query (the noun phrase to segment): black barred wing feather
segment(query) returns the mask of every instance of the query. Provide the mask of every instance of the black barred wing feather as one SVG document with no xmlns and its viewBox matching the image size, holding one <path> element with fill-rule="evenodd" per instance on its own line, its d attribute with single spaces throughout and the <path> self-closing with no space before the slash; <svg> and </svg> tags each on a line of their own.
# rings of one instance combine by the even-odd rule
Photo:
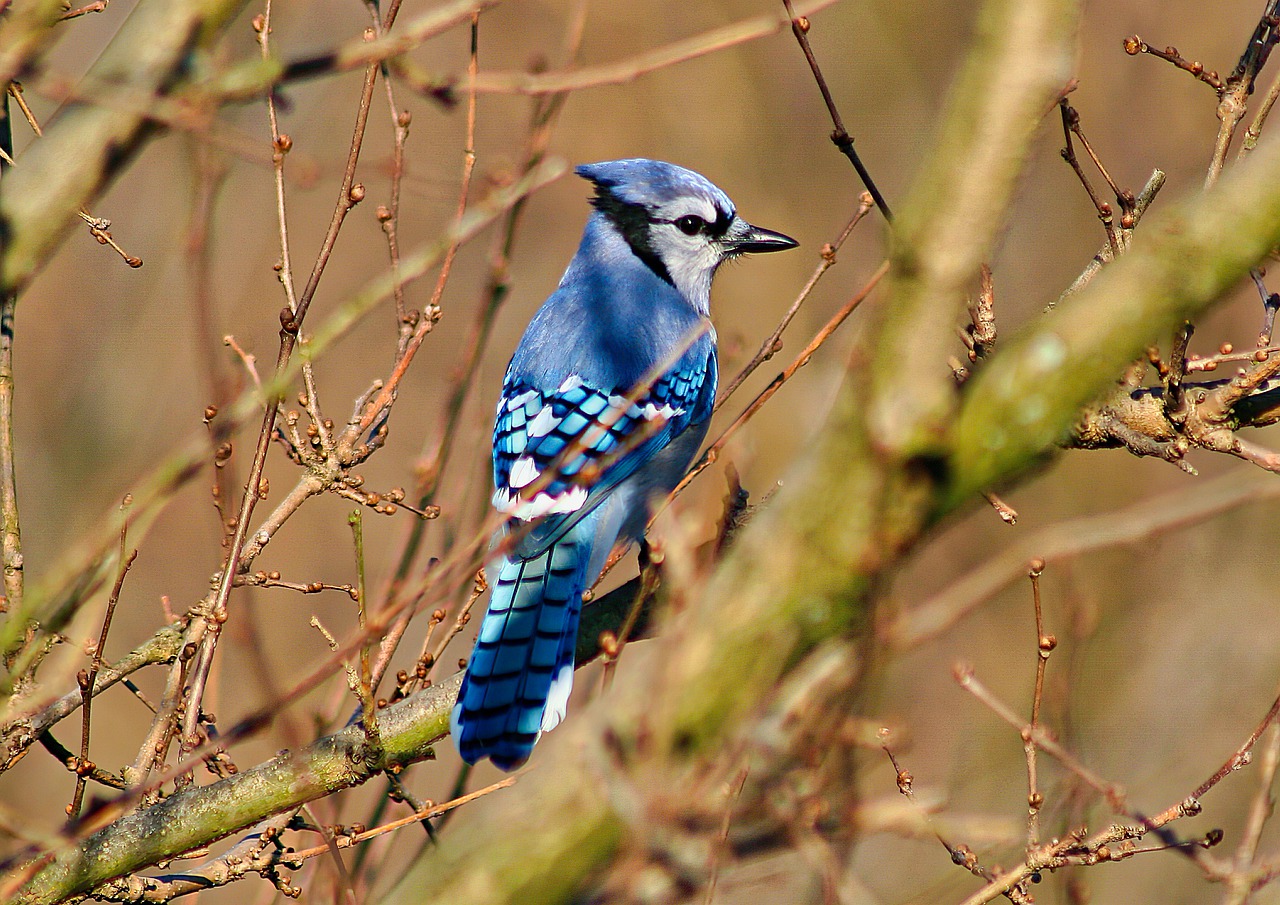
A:
<svg viewBox="0 0 1280 905">
<path fill-rule="evenodd" d="M 669 371 L 635 402 L 627 401 L 628 388 L 593 386 L 577 374 L 569 374 L 554 392 L 545 393 L 509 376 L 497 412 L 494 435 L 495 507 L 516 519 L 529 520 L 589 511 L 611 490 L 689 426 L 710 416 L 710 394 L 702 394 L 712 366 L 709 358 L 697 364 Z M 549 480 L 543 475 L 550 469 L 553 473 Z"/>
</svg>

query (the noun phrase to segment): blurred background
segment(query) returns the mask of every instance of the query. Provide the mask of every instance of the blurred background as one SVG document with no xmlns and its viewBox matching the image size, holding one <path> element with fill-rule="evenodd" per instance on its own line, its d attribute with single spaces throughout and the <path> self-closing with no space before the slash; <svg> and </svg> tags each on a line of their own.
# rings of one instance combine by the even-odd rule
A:
<svg viewBox="0 0 1280 905">
<path fill-rule="evenodd" d="M 265 106 L 227 109 L 215 127 L 240 153 L 212 148 L 202 136 L 170 134 L 154 142 L 93 208 L 126 250 L 146 263 L 134 271 L 78 228 L 19 304 L 16 333 L 18 475 L 27 581 L 37 579 L 180 441 L 198 432 L 216 378 L 244 385 L 247 372 L 221 339 L 231 334 L 267 374 L 275 357 L 282 294 L 272 266 L 280 257 Z M 1050 660 L 1046 718 L 1086 765 L 1127 790 L 1132 807 L 1153 813 L 1185 797 L 1224 761 L 1264 715 L 1280 674 L 1276 495 L 1258 470 L 1256 501 L 1152 532 L 1138 542 L 1051 560 L 1043 579 L 1046 626 L 1062 643 Z M 554 129 L 549 153 L 569 164 L 632 156 L 663 158 L 702 172 L 724 189 L 750 221 L 797 237 L 801 249 L 726 267 L 713 294 L 724 376 L 733 375 L 770 332 L 855 208 L 861 184 L 829 140 L 830 122 L 796 41 L 786 31 L 613 85 L 574 92 Z M 1020 737 L 956 685 L 951 666 L 962 660 L 1021 714 L 1029 709 L 1036 657 L 1030 586 L 1018 577 L 966 617 L 907 650 L 886 649 L 871 716 L 890 725 L 917 790 L 988 864 L 1020 860 L 1027 785 Z M 1118 184 L 1138 192 L 1155 166 L 1170 177 L 1157 206 L 1200 188 L 1217 130 L 1213 90 L 1158 59 L 1126 56 L 1121 41 L 1132 33 L 1226 74 L 1236 64 L 1263 7 L 1261 0 L 1086 3 L 1072 102 L 1092 143 Z M 812 16 L 811 42 L 860 154 L 891 204 L 902 199 L 925 155 L 952 76 L 969 39 L 977 4 L 844 0 Z M 1119 452 L 1068 452 L 1004 497 L 1020 514 L 1011 528 L 984 505 L 941 527 L 890 588 L 885 625 L 1054 525 L 1199 493 L 1218 477 L 1253 469 L 1227 457 L 1192 455 L 1199 477 Z M 571 258 L 587 211 L 588 186 L 569 173 L 532 197 L 512 255 L 509 289 L 464 414 L 425 554 L 438 555 L 476 529 L 489 491 L 491 413 L 507 360 L 527 321 Z M 1060 154 L 1062 131 L 1056 111 L 1045 119 L 993 261 L 998 327 L 1008 336 L 1061 294 L 1105 239 L 1092 206 Z M 271 699 L 329 651 L 311 615 L 341 637 L 356 624 L 346 596 L 243 589 L 235 594 L 208 705 L 225 726 Z M 709 539 L 721 510 L 728 462 L 756 500 L 774 488 L 821 421 L 858 339 L 860 311 L 736 438 L 670 514 Z M 493 230 L 462 249 L 442 301 L 443 316 L 413 365 L 391 417 L 389 443 L 360 470 L 370 488 L 412 487 L 424 451 L 434 447 L 453 371 L 482 301 Z M 182 490 L 140 547 L 105 654 L 113 660 L 147 639 L 163 621 L 162 597 L 179 613 L 205 594 L 223 556 L 208 473 Z M 301 283 L 331 216 L 349 144 L 362 74 L 352 73 L 287 86 L 280 126 L 294 142 L 287 166 L 290 242 Z M 449 109 L 397 85 L 397 105 L 412 112 L 399 230 L 406 253 L 437 238 L 453 217 L 463 159 L 465 104 Z M 579 64 L 613 62 L 777 7 L 769 1 L 588 3 Z M 313 327 L 387 266 L 387 248 L 374 209 L 388 202 L 392 121 L 379 86 L 358 173 L 368 195 L 347 220 L 309 318 Z M 875 833 L 860 840 L 847 871 L 866 902 L 960 902 L 977 885 L 934 840 Z M 758 371 L 712 426 L 715 435 L 866 280 L 885 255 L 885 224 L 875 213 L 860 224 L 787 333 L 783 353 Z M 522 0 L 484 13 L 478 38 L 481 71 L 563 68 L 575 3 Z M 294 581 L 354 582 L 347 500 L 313 499 L 280 533 L 256 564 Z M 327 416 L 341 423 L 372 380 L 387 376 L 395 350 L 395 320 L 389 305 L 365 320 L 316 364 L 320 402 Z M 1165 852 L 1076 873 L 1096 902 L 1213 902 L 1222 895 L 1185 856 Z M 370 20 L 355 0 L 290 0 L 274 9 L 274 52 L 285 61 L 317 54 L 359 36 Z M 477 105 L 475 200 L 511 177 L 523 157 L 532 102 L 522 96 L 481 94 Z M 787 852 L 726 869 L 715 901 L 822 901 L 821 875 L 802 855 Z M 0 798 L 46 831 L 59 827 L 74 778 L 39 750 L 0 780 Z M 96 708 L 93 759 L 110 770 L 132 761 L 151 715 L 121 689 Z M 317 734 L 310 715 L 349 707 L 336 682 L 293 705 L 289 719 L 231 752 L 242 769 Z M 116 0 L 102 13 L 72 21 L 51 57 L 50 73 L 73 80 L 90 65 L 134 5 Z M 1255 290 L 1247 286 L 1198 325 L 1192 351 L 1251 346 L 1262 321 Z M 1221 826 L 1234 843 L 1257 779 L 1246 769 L 1207 796 L 1203 816 L 1177 826 L 1184 838 Z M 1042 758 L 1045 836 L 1113 822 L 1104 806 L 1075 809 L 1067 776 Z M 369 587 L 379 589 L 392 568 L 412 517 L 365 515 Z M 411 54 L 426 72 L 463 77 L 470 38 L 464 26 Z M 407 777 L 420 797 L 446 798 L 458 767 L 449 745 Z M 898 796 L 888 761 L 872 751 L 855 781 L 869 801 Z M 273 449 L 264 514 L 296 479 L 297 468 Z M 257 55 L 249 11 L 223 44 L 226 61 Z M 208 235 L 200 235 L 197 198 L 211 177 L 219 180 Z M 207 325 L 195 305 L 201 243 L 209 257 Z M 339 801 L 337 820 L 362 820 L 374 789 Z M 1076 901 L 1059 875 L 1037 889 L 1038 901 Z M 242 482 L 254 434 L 238 435 L 231 465 Z M 207 896 L 222 903 L 260 895 L 254 880 Z M 58 107 L 29 85 L 28 102 L 46 122 Z M 411 308 L 427 304 L 434 274 L 407 289 Z M 598 693 L 595 673 L 581 674 L 577 695 Z M 411 626 L 402 660 L 410 663 L 422 630 Z M 68 722 L 55 735 L 74 748 L 79 734 Z M 138 679 L 158 698 L 161 670 Z M 431 6 L 408 0 L 401 22 Z M 469 631 L 448 654 L 468 655 Z M 255 623 L 264 647 L 246 643 Z M 1274 887 L 1256 901 L 1280 901 Z"/>
</svg>

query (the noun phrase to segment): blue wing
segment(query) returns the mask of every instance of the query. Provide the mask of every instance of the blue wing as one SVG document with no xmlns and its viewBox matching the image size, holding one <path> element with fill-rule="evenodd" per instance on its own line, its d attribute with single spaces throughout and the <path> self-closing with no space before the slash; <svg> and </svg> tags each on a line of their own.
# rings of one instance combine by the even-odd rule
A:
<svg viewBox="0 0 1280 905">
<path fill-rule="evenodd" d="M 508 373 L 494 428 L 494 507 L 519 520 L 542 520 L 520 549 L 520 556 L 536 556 L 600 503 L 609 492 L 687 428 L 710 417 L 716 382 L 714 354 L 687 357 L 632 403 L 626 399 L 632 387 L 596 387 L 577 374 L 569 374 L 554 391 L 545 392 Z M 532 495 L 524 490 L 539 480 L 546 483 Z M 579 451 L 560 461 L 571 446 Z M 550 468 L 554 473 L 548 482 L 544 475 Z"/>
</svg>

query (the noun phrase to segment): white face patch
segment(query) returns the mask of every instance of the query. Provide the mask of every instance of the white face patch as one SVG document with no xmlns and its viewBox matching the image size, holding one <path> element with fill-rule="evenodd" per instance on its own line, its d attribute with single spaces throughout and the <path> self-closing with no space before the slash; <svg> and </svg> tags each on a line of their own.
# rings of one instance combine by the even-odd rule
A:
<svg viewBox="0 0 1280 905">
<path fill-rule="evenodd" d="M 675 287 L 704 315 L 709 312 L 711 281 L 718 267 L 725 259 L 722 247 L 711 237 L 701 232 L 688 236 L 673 222 L 658 222 L 651 225 L 649 231 L 649 245 L 666 269 Z M 690 203 L 694 199 L 682 200 L 678 215 L 668 218 L 663 211 L 662 220 L 674 219 L 691 214 L 711 223 L 717 219 L 718 213 L 710 202 Z"/>
</svg>

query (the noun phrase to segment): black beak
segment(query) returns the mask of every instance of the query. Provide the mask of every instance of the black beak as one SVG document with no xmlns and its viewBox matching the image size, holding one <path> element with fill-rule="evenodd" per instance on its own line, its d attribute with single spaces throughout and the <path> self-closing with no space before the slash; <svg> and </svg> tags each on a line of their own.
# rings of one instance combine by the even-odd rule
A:
<svg viewBox="0 0 1280 905">
<path fill-rule="evenodd" d="M 722 241 L 729 254 L 734 255 L 772 252 L 785 250 L 799 246 L 799 242 L 784 234 L 752 225 L 740 218 L 736 218 L 724 236 Z"/>
</svg>

